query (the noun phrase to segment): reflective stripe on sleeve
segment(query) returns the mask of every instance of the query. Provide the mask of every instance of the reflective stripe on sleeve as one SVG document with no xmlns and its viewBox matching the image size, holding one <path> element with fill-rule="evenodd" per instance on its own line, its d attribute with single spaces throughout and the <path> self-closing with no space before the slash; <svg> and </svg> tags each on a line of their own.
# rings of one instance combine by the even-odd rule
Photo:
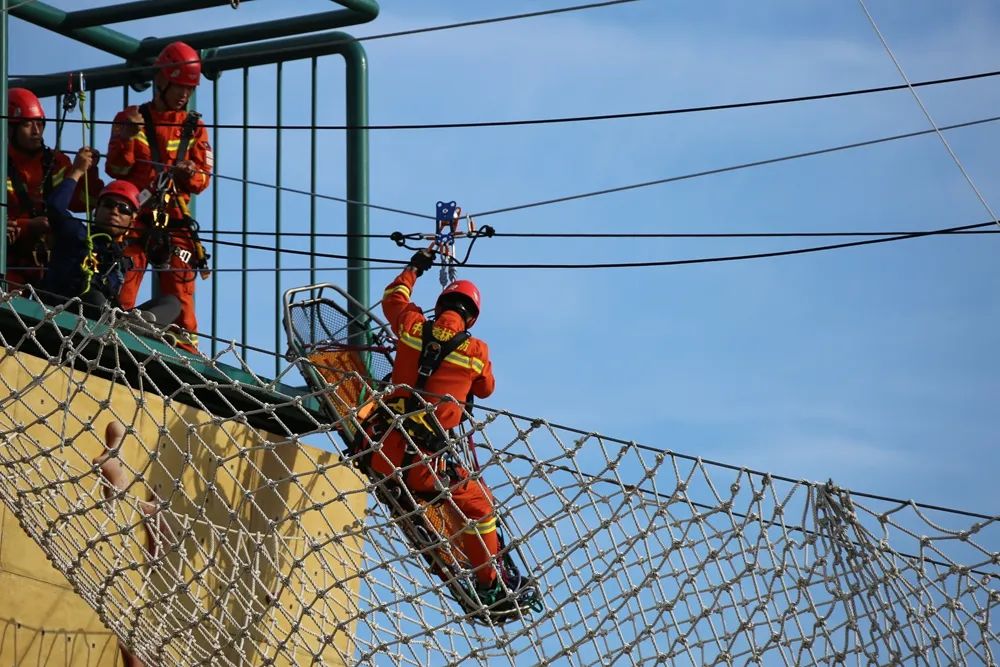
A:
<svg viewBox="0 0 1000 667">
<path fill-rule="evenodd" d="M 411 295 L 411 291 L 409 287 L 404 284 L 400 284 L 393 287 L 390 287 L 386 289 L 383 295 L 383 299 L 395 293 L 403 293 L 408 299 Z"/>
<path fill-rule="evenodd" d="M 66 168 L 64 167 L 53 173 L 51 178 L 52 182 L 52 187 L 56 187 L 64 180 Z"/>
<path fill-rule="evenodd" d="M 493 517 L 477 523 L 463 530 L 464 533 L 473 535 L 477 534 L 481 535 L 490 533 L 496 531 L 496 518 Z"/>
</svg>

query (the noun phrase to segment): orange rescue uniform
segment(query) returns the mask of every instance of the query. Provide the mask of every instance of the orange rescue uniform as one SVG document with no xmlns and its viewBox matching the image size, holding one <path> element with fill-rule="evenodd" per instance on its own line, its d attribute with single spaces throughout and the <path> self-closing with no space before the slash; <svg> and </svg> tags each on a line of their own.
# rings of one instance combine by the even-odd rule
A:
<svg viewBox="0 0 1000 667">
<path fill-rule="evenodd" d="M 150 141 L 155 141 L 162 161 L 172 166 L 176 160 L 186 111 L 157 111 L 150 103 L 148 107 L 156 135 L 150 139 L 141 123 L 138 133 L 133 134 L 133 125 L 128 116 L 139 111 L 135 105 L 127 108 L 115 116 L 105 169 L 110 176 L 132 182 L 141 191 L 154 192 L 160 167 L 154 164 Z M 177 190 L 176 204 L 168 211 L 171 243 L 176 249 L 193 253 L 194 243 L 189 229 L 184 222 L 184 217 L 188 215 L 191 195 L 200 193 L 208 187 L 215 162 L 204 124 L 200 120 L 187 146 L 185 159 L 193 162 L 197 171 L 189 177 L 179 171 L 174 177 Z M 182 309 L 176 324 L 192 334 L 198 330 L 194 299 L 196 271 L 176 252 L 171 252 L 168 270 L 160 273 L 160 288 L 163 293 L 177 295 Z M 146 254 L 143 222 L 139 223 L 134 242 L 126 249 L 126 255 L 132 259 L 134 268 L 127 277 L 119 296 L 122 309 L 134 307 L 149 260 Z"/>
<path fill-rule="evenodd" d="M 51 246 L 48 238 L 31 238 L 27 226 L 30 219 L 44 214 L 44 177 L 43 150 L 33 154 L 26 153 L 9 144 L 8 151 L 8 166 L 13 173 L 8 175 L 6 186 L 8 202 L 7 213 L 8 266 L 17 268 L 8 269 L 6 277 L 10 282 L 20 284 L 35 284 L 41 280 L 47 260 L 47 250 L 39 246 L 44 243 L 47 248 Z M 59 186 L 73 162 L 61 151 L 49 149 L 52 153 L 52 164 L 50 174 L 52 190 Z M 86 174 L 91 207 L 95 205 L 103 184 L 95 167 Z M 80 179 L 69 207 L 71 211 L 82 212 L 86 210 L 84 179 Z M 15 184 L 15 177 L 24 185 L 29 201 L 22 201 Z"/>
<path fill-rule="evenodd" d="M 464 516 L 476 523 L 463 534 L 463 547 L 476 571 L 477 579 L 485 585 L 497 578 L 496 570 L 487 563 L 499 551 L 492 495 L 483 481 L 469 479 L 469 472 L 463 466 L 456 466 L 457 483 L 453 480 L 450 488 L 452 501 Z M 417 275 L 408 267 L 385 290 L 382 306 L 386 318 L 399 340 L 392 375 L 392 383 L 414 386 L 417 382 L 423 327 L 431 324 L 410 298 Z M 488 397 L 496 386 L 486 342 L 471 336 L 445 359 L 428 380 L 424 389 L 428 394 L 449 395 L 463 402 L 470 394 L 482 398 Z M 441 461 L 439 457 L 415 465 L 402 476 L 403 483 L 415 493 L 437 493 L 438 485 L 449 486 L 449 479 L 440 468 Z M 381 451 L 371 456 L 372 468 L 379 474 L 388 476 L 402 464 L 407 444 L 405 436 L 394 430 L 385 437 Z M 454 311 L 445 311 L 433 324 L 433 335 L 437 340 L 446 341 L 466 328 L 462 317 Z M 458 426 L 462 417 L 462 407 L 452 402 L 440 402 L 433 396 L 426 396 L 428 402 L 437 404 L 434 415 L 445 430 Z M 398 389 L 385 399 L 386 404 L 411 393 L 405 389 Z"/>
</svg>

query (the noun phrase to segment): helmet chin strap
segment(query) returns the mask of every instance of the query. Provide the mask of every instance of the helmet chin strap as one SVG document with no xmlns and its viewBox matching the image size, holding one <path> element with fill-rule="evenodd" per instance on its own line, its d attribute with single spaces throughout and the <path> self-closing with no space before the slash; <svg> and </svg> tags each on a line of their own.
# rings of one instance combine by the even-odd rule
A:
<svg viewBox="0 0 1000 667">
<path fill-rule="evenodd" d="M 154 83 L 156 86 L 156 97 L 164 110 L 170 110 L 166 98 L 166 93 L 173 84 L 168 80 L 164 85 L 160 86 Z"/>
<path fill-rule="evenodd" d="M 454 312 L 460 316 L 467 329 L 471 327 L 469 321 L 473 316 L 471 315 L 467 306 L 459 301 L 451 301 L 442 307 L 439 314 L 435 313 L 435 320 L 446 312 L 450 311 Z"/>
</svg>

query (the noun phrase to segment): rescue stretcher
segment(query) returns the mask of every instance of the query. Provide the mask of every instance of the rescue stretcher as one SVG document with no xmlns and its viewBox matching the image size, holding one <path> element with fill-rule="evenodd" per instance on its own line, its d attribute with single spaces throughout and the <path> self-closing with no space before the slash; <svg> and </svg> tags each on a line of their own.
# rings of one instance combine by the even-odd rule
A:
<svg viewBox="0 0 1000 667">
<path fill-rule="evenodd" d="M 290 346 L 288 358 L 295 362 L 311 390 L 316 392 L 326 416 L 336 425 L 346 447 L 345 453 L 373 484 L 378 499 L 388 510 L 413 550 L 422 556 L 429 572 L 444 581 L 449 596 L 472 621 L 484 624 L 502 624 L 543 610 L 538 587 L 534 580 L 520 575 L 526 563 L 518 548 L 505 547 L 503 516 L 496 508 L 499 544 L 496 568 L 513 593 L 501 602 L 486 608 L 475 593 L 472 566 L 462 547 L 462 536 L 465 520 L 450 502 L 413 493 L 397 482 L 374 473 L 363 464 L 364 458 L 355 448 L 358 426 L 378 408 L 378 392 L 389 384 L 396 342 L 389 326 L 377 316 L 362 306 L 343 289 L 332 284 L 318 284 L 287 290 L 284 296 L 284 322 Z M 449 434 L 450 454 L 469 470 L 476 470 L 471 433 L 464 432 L 463 425 Z"/>
</svg>

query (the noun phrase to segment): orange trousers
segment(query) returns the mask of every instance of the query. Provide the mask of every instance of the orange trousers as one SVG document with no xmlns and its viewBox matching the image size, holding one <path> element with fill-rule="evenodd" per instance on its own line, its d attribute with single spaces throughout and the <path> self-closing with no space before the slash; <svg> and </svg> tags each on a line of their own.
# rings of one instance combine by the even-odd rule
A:
<svg viewBox="0 0 1000 667">
<path fill-rule="evenodd" d="M 469 471 L 459 465 L 453 467 L 451 477 L 446 470 L 444 457 L 438 456 L 423 461 L 414 454 L 407 469 L 402 472 L 402 483 L 415 494 L 439 493 L 442 486 L 450 489 L 451 501 L 461 514 L 473 523 L 462 535 L 462 547 L 475 571 L 477 579 L 483 585 L 490 585 L 497 577 L 497 570 L 489 564 L 491 557 L 495 557 L 499 548 L 492 494 L 483 481 L 470 479 Z M 371 468 L 380 475 L 389 476 L 402 465 L 407 445 L 406 438 L 395 430 L 386 435 L 380 451 L 373 451 L 371 457 Z M 376 434 L 368 433 L 373 442 L 379 442 Z"/>
<path fill-rule="evenodd" d="M 44 272 L 44 268 L 9 269 L 5 277 L 8 284 L 8 290 L 14 289 L 18 286 L 35 285 L 41 282 Z M 27 266 L 26 260 L 15 258 L 8 259 L 8 264 L 19 266 Z"/>
<path fill-rule="evenodd" d="M 161 294 L 176 296 L 181 306 L 181 312 L 174 324 L 188 332 L 194 347 L 184 344 L 178 346 L 193 352 L 197 353 L 197 321 L 195 305 L 195 283 L 197 276 L 185 259 L 177 254 L 177 250 L 190 253 L 194 246 L 190 235 L 182 233 L 174 233 L 171 240 L 176 252 L 170 255 L 168 270 L 151 269 L 158 272 Z M 149 263 L 145 248 L 141 242 L 136 242 L 126 246 L 125 255 L 133 261 L 133 268 L 126 277 L 118 298 L 121 308 L 128 309 L 135 307 L 139 291 Z"/>
</svg>

